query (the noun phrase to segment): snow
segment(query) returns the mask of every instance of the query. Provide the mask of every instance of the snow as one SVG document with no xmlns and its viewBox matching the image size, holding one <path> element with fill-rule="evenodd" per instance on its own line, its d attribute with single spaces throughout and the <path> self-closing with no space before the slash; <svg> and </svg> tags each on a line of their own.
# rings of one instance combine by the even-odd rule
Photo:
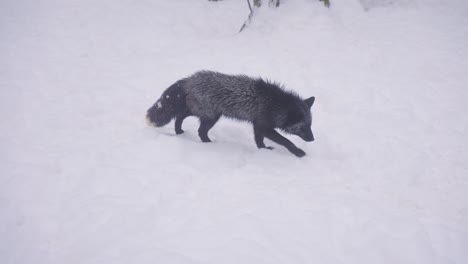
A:
<svg viewBox="0 0 468 264">
<path fill-rule="evenodd" d="M 468 141 L 466 137 L 468 129 L 468 59 L 468 4 L 464 1 L 409 0 L 377 1 L 332 0 L 331 9 L 325 9 L 320 1 L 286 0 L 279 9 L 265 7 L 257 11 L 252 22 L 241 34 L 236 34 L 249 13 L 245 2 L 230 0 L 211 2 L 203 0 L 157 1 L 102 0 L 62 1 L 5 0 L 0 2 L 0 111 L 2 115 L 0 139 L 0 263 L 400 263 L 466 263 L 468 259 Z M 149 127 L 144 121 L 146 111 L 172 83 L 200 69 L 260 76 L 281 82 L 304 97 L 317 96 L 313 109 L 315 142 L 307 143 L 294 136 L 287 136 L 308 154 L 299 160 L 279 145 L 267 141 L 275 150 L 256 150 L 251 125 L 223 119 L 209 133 L 212 143 L 201 143 L 197 134 L 198 120 L 189 117 L 183 124 L 184 134 L 176 136 L 172 124 L 162 128 Z"/>
</svg>

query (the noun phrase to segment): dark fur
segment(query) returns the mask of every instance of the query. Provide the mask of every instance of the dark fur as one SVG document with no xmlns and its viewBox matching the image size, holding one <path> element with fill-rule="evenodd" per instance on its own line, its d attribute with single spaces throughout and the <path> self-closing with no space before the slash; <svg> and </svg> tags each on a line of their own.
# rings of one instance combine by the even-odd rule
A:
<svg viewBox="0 0 468 264">
<path fill-rule="evenodd" d="M 165 125 L 175 118 L 175 130 L 177 135 L 183 133 L 181 126 L 184 119 L 189 116 L 196 116 L 200 118 L 199 136 L 203 142 L 210 142 L 208 132 L 222 116 L 238 120 L 246 121 L 253 124 L 255 140 L 258 148 L 264 148 L 273 149 L 267 146 L 262 142 L 265 137 L 285 147 L 298 157 L 304 156 L 305 152 L 298 148 L 290 141 L 274 130 L 278 128 L 287 133 L 297 135 L 306 141 L 313 141 L 314 139 L 311 129 L 311 116 L 310 109 L 315 100 L 314 96 L 304 100 L 294 93 L 286 91 L 278 84 L 242 75 L 229 75 L 208 71 L 200 71 L 171 85 L 147 112 L 148 121 L 159 127 Z"/>
</svg>

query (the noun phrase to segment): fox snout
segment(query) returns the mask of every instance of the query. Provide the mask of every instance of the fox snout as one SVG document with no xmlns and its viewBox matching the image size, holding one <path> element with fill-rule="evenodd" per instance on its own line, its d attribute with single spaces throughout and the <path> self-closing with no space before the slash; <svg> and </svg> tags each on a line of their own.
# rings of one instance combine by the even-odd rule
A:
<svg viewBox="0 0 468 264">
<path fill-rule="evenodd" d="M 300 136 L 303 140 L 307 142 L 311 142 L 315 140 L 313 134 L 309 134 L 311 135 L 302 135 Z"/>
<path fill-rule="evenodd" d="M 307 142 L 311 142 L 314 141 L 314 138 L 313 134 L 311 130 L 307 131 L 304 132 L 306 133 L 303 133 L 299 134 L 299 135 L 303 140 Z"/>
</svg>

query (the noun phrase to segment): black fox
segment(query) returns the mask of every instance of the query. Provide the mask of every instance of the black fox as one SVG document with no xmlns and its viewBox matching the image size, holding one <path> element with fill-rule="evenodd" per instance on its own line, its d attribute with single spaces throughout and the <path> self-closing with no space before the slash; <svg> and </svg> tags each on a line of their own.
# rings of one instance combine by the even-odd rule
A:
<svg viewBox="0 0 468 264">
<path fill-rule="evenodd" d="M 300 137 L 310 143 L 314 138 L 311 128 L 312 121 L 310 109 L 315 100 L 315 96 L 304 100 L 297 95 L 284 90 L 281 85 L 258 78 L 253 78 L 243 75 L 230 75 L 209 71 L 199 71 L 188 77 L 180 80 L 170 86 L 147 112 L 147 120 L 158 127 L 164 126 L 175 118 L 175 134 L 183 134 L 182 123 L 187 116 L 196 116 L 200 119 L 199 136 L 203 142 L 211 142 L 208 132 L 222 116 L 238 120 L 249 122 L 253 124 L 254 136 L 257 147 L 261 148 L 274 149 L 265 145 L 263 141 L 265 137 L 285 147 L 296 156 L 301 157 L 305 155 L 304 151 L 297 147 L 290 141 L 278 133 L 275 128 Z"/>
</svg>

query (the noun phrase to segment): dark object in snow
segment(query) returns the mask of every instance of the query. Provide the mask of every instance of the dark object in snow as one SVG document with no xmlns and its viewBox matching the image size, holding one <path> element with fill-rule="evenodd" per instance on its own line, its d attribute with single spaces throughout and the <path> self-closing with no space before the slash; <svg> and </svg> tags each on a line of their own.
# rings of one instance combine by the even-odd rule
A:
<svg viewBox="0 0 468 264">
<path fill-rule="evenodd" d="M 315 100 L 315 96 L 304 100 L 297 95 L 284 90 L 281 85 L 258 78 L 252 78 L 245 75 L 230 75 L 209 71 L 199 71 L 188 77 L 180 80 L 170 86 L 147 112 L 147 120 L 158 127 L 164 126 L 175 118 L 175 131 L 177 135 L 184 132 L 181 127 L 184 119 L 189 116 L 196 116 L 200 119 L 199 136 L 203 142 L 211 142 L 208 136 L 208 131 L 214 126 L 221 116 L 252 123 L 253 125 L 255 141 L 258 148 L 273 149 L 266 146 L 263 141 L 265 137 L 285 147 L 296 156 L 301 157 L 306 153 L 297 147 L 290 141 L 278 133 L 275 128 L 300 137 L 307 142 L 313 142 L 314 138 L 311 128 L 312 119 L 310 110 Z"/>
<path fill-rule="evenodd" d="M 324 2 L 324 4 L 326 7 L 330 7 L 330 1 L 328 0 L 318 0 Z"/>
</svg>

